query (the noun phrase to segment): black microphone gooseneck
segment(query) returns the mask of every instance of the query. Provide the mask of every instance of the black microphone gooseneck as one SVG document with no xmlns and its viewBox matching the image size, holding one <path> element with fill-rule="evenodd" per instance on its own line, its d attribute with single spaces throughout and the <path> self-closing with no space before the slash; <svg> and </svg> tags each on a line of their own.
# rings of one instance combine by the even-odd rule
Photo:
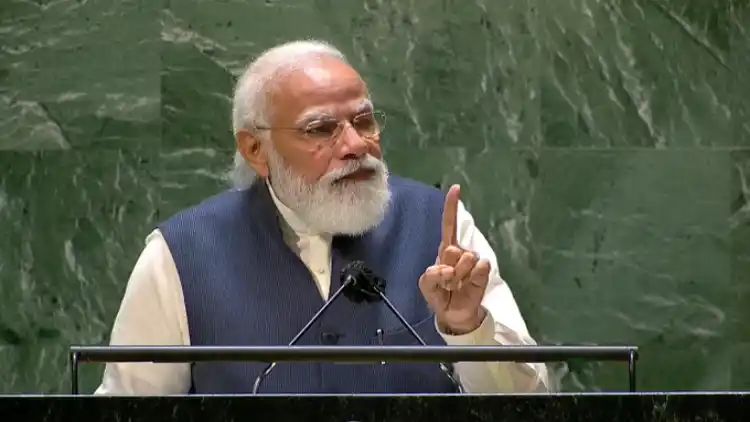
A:
<svg viewBox="0 0 750 422">
<path fill-rule="evenodd" d="M 346 293 L 351 291 L 354 284 L 358 282 L 349 268 L 354 264 L 349 264 L 342 270 L 341 275 L 342 285 L 335 292 L 311 318 L 308 322 L 297 334 L 290 342 L 287 346 L 294 346 L 301 338 L 313 325 L 342 293 Z M 276 362 L 272 362 L 266 366 L 264 370 L 256 379 L 253 387 L 252 394 L 256 395 L 263 381 L 272 371 L 276 366 Z"/>
<path fill-rule="evenodd" d="M 382 300 L 391 311 L 398 319 L 404 328 L 408 330 L 412 337 L 418 341 L 422 346 L 427 346 L 426 342 L 424 341 L 393 304 L 384 293 L 386 284 L 385 280 L 375 275 L 370 269 L 366 267 L 362 261 L 355 261 L 346 266 L 342 272 L 342 278 L 352 281 L 348 289 L 344 290 L 345 296 L 356 303 L 377 301 Z M 460 383 L 445 364 L 441 362 L 438 366 L 460 393 L 464 393 L 464 390 Z"/>
</svg>

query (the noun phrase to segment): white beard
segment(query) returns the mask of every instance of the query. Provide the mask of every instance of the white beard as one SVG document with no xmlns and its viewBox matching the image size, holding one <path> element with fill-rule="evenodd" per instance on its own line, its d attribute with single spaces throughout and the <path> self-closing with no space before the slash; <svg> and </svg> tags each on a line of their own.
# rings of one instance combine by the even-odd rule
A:
<svg viewBox="0 0 750 422">
<path fill-rule="evenodd" d="M 374 228 L 383 220 L 390 201 L 390 191 L 388 187 L 388 169 L 384 162 L 370 155 L 359 161 L 349 161 L 345 167 L 329 172 L 312 185 L 307 182 L 284 162 L 283 158 L 271 148 L 269 152 L 269 161 L 270 183 L 280 201 L 296 213 L 298 217 L 308 225 L 310 229 L 319 233 L 334 235 L 360 235 Z M 361 169 L 373 170 L 375 174 L 369 180 L 336 182 Z"/>
</svg>

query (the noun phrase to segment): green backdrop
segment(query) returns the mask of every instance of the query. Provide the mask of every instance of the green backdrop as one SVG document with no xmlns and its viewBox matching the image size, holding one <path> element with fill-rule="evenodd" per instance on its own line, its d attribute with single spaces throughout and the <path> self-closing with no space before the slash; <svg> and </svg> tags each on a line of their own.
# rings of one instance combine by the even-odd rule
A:
<svg viewBox="0 0 750 422">
<path fill-rule="evenodd" d="M 234 145 L 229 128 L 230 93 L 234 78 L 245 63 L 262 50 L 282 41 L 311 37 L 329 40 L 345 51 L 371 85 L 377 105 L 390 116 L 383 142 L 393 172 L 432 183 L 462 183 L 465 201 L 497 251 L 502 272 L 513 289 L 534 337 L 546 344 L 635 344 L 642 347 L 638 387 L 651 390 L 750 389 L 750 328 L 741 322 L 750 318 L 750 13 L 747 0 L 182 0 L 2 0 L 0 10 L 0 393 L 68 391 L 66 348 L 72 343 L 105 343 L 128 276 L 148 232 L 161 219 L 220 190 Z M 626 389 L 625 365 L 576 362 L 552 367 L 567 391 Z M 94 389 L 102 367 L 87 364 L 83 372 L 84 389 Z"/>
</svg>

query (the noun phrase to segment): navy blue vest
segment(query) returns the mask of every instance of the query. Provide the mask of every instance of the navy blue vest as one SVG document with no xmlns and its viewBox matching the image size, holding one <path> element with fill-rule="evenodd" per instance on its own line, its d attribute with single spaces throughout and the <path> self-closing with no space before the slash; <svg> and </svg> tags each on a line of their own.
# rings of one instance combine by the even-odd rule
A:
<svg viewBox="0 0 750 422">
<path fill-rule="evenodd" d="M 265 183 L 258 181 L 249 190 L 224 192 L 174 216 L 159 226 L 174 258 L 184 293 L 191 345 L 286 345 L 324 303 L 309 270 L 284 241 L 277 211 Z M 386 294 L 428 344 L 439 345 L 445 344 L 434 328 L 434 320 L 418 288 L 418 279 L 427 267 L 434 264 L 439 243 L 444 195 L 437 189 L 406 179 L 390 177 L 392 200 L 384 221 L 375 229 L 359 237 L 338 236 L 333 239 L 331 293 L 341 285 L 339 270 L 351 260 L 362 260 L 376 273 L 387 280 Z M 449 393 L 456 391 L 436 363 L 339 364 L 279 363 L 262 384 L 260 393 L 311 393 L 334 394 L 359 393 Z M 341 296 L 298 344 L 303 345 L 378 345 L 377 329 L 384 330 L 383 343 L 387 345 L 417 345 L 415 341 L 383 303 L 355 304 Z M 217 363 L 193 364 L 193 391 L 198 394 L 231 394 L 251 392 L 254 381 L 264 367 L 264 363 Z"/>
</svg>

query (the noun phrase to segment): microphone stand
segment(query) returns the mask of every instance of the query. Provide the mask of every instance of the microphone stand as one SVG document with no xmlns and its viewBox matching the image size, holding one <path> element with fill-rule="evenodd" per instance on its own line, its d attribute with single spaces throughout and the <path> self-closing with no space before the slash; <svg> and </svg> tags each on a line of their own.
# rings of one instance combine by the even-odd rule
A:
<svg viewBox="0 0 750 422">
<path fill-rule="evenodd" d="M 426 342 L 421 337 L 407 321 L 405 318 L 397 309 L 387 297 L 381 289 L 381 288 L 374 283 L 370 283 L 368 287 L 373 290 L 399 320 L 403 327 L 407 329 L 412 336 L 423 346 L 427 346 Z M 444 363 L 440 362 L 439 364 L 440 368 L 461 394 L 465 392 L 461 384 L 452 373 L 451 371 Z"/>
<path fill-rule="evenodd" d="M 344 282 L 319 310 L 318 310 L 308 322 L 289 343 L 288 346 L 294 346 L 301 338 L 317 321 L 320 317 L 341 294 L 351 285 L 357 280 L 351 275 L 347 275 Z M 257 395 L 259 388 L 264 380 L 276 366 L 276 362 L 269 363 L 264 370 L 256 379 L 253 386 L 252 393 L 253 395 Z"/>
<path fill-rule="evenodd" d="M 423 346 L 427 346 L 427 344 L 387 297 L 383 290 L 385 281 L 377 277 L 360 261 L 356 261 L 349 264 L 342 272 L 343 283 L 290 342 L 288 346 L 294 346 L 339 296 L 343 294 L 356 303 L 364 301 L 382 300 L 403 326 L 407 329 L 411 336 Z M 252 391 L 252 395 L 257 395 L 259 388 L 265 379 L 276 366 L 276 362 L 272 362 L 266 366 L 264 370 L 255 380 Z M 438 364 L 441 370 L 461 394 L 465 392 L 462 386 L 446 365 L 442 362 Z"/>
</svg>

